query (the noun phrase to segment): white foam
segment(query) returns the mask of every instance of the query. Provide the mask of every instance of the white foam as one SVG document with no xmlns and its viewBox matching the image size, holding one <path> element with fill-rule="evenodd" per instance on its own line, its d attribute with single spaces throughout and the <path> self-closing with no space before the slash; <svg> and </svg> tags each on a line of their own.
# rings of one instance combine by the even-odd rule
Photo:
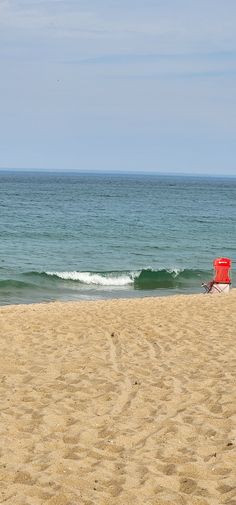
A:
<svg viewBox="0 0 236 505">
<path fill-rule="evenodd" d="M 79 272 L 75 271 L 69 272 L 58 272 L 46 272 L 46 274 L 52 276 L 56 276 L 62 279 L 67 280 L 79 281 L 80 282 L 89 285 L 114 286 L 123 286 L 133 284 L 135 278 L 137 274 L 134 272 L 127 274 L 123 274 L 117 275 L 113 274 L 105 275 L 89 272 Z"/>
<path fill-rule="evenodd" d="M 172 267 L 174 268 L 167 269 L 166 271 L 171 274 L 173 274 L 174 279 L 175 278 L 184 270 L 180 268 Z"/>
</svg>

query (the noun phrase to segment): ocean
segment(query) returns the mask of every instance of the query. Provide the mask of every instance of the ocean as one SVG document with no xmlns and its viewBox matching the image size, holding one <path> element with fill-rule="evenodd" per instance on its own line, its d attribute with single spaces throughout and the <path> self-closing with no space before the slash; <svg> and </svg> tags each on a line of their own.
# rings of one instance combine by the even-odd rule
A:
<svg viewBox="0 0 236 505">
<path fill-rule="evenodd" d="M 201 282 L 212 278 L 212 263 L 214 258 L 221 256 L 236 258 L 235 232 L 236 228 L 236 179 L 225 178 L 145 175 L 59 173 L 13 172 L 1 171 L 0 179 L 0 305 L 41 302 L 56 300 L 94 300 L 107 298 L 157 296 L 181 293 L 203 293 Z M 234 268 L 231 276 L 234 282 Z"/>
</svg>

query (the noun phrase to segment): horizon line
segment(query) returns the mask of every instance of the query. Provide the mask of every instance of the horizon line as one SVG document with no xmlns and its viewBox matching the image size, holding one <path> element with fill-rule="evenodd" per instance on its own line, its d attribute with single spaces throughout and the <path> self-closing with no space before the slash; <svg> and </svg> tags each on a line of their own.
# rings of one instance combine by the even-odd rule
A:
<svg viewBox="0 0 236 505">
<path fill-rule="evenodd" d="M 63 174 L 98 175 L 131 175 L 136 176 L 140 175 L 155 176 L 164 176 L 171 177 L 169 176 L 190 177 L 197 177 L 228 178 L 236 178 L 236 174 L 219 174 L 205 173 L 205 174 L 197 172 L 192 173 L 184 172 L 166 172 L 146 171 L 116 170 L 111 171 L 107 170 L 87 170 L 75 169 L 35 168 L 4 168 L 0 167 L 0 173 L 12 172 L 15 173 L 42 173 L 46 174 L 55 173 Z"/>
</svg>

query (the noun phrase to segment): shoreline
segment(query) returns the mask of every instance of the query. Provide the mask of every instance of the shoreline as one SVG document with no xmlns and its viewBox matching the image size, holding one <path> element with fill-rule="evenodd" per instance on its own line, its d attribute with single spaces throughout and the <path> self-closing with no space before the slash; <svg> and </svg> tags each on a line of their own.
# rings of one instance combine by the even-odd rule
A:
<svg viewBox="0 0 236 505">
<path fill-rule="evenodd" d="M 236 317 L 236 290 L 232 289 L 229 295 L 205 296 L 201 294 L 72 302 L 49 302 L 37 304 L 0 306 L 0 428 L 1 432 L 0 473 L 0 500 L 9 505 L 21 505 L 26 502 L 35 505 L 125 505 L 214 505 L 218 503 L 235 503 L 236 457 L 236 344 L 235 339 Z"/>
<path fill-rule="evenodd" d="M 82 299 L 73 299 L 63 300 L 59 299 L 55 300 L 48 300 L 32 302 L 27 302 L 7 304 L 0 305 L 0 312 L 2 308 L 19 307 L 23 306 L 26 307 L 46 305 L 65 304 L 75 304 L 80 303 L 84 304 L 91 303 L 98 303 L 121 302 L 149 300 L 153 300 L 179 298 L 186 297 L 186 298 L 199 296 L 202 297 L 202 295 L 207 296 L 207 293 L 201 292 L 188 292 L 168 294 L 163 294 L 152 296 L 144 295 L 146 296 L 136 296 L 118 297 L 91 299 L 86 300 L 81 298 Z M 224 296 L 230 296 L 236 289 L 236 288 L 231 288 L 229 295 L 221 295 Z"/>
</svg>

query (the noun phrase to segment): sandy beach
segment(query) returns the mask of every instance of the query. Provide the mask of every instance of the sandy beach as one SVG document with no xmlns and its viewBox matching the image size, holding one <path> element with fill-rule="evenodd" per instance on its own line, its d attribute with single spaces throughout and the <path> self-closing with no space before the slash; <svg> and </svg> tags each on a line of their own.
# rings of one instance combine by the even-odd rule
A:
<svg viewBox="0 0 236 505">
<path fill-rule="evenodd" d="M 11 505 L 199 505 L 236 504 L 236 289 L 228 295 L 195 295 L 108 301 L 9 306 L 0 308 L 0 412 L 0 503 Z"/>
</svg>

